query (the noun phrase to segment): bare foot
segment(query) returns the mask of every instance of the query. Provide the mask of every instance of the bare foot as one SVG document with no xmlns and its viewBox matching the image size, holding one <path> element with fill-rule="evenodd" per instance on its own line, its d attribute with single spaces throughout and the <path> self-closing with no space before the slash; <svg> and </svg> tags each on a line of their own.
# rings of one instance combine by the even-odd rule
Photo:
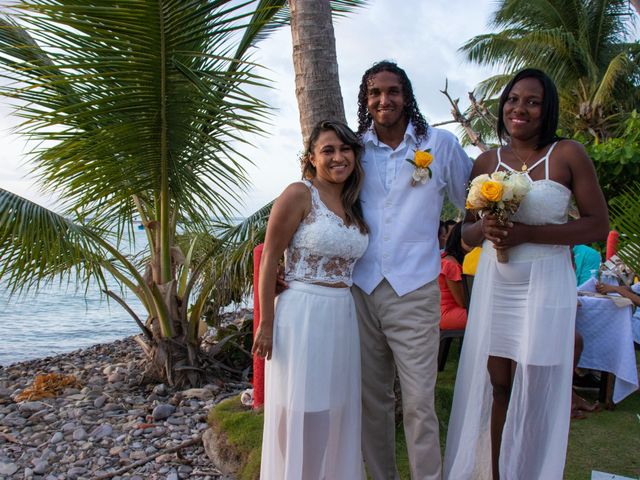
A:
<svg viewBox="0 0 640 480">
<path fill-rule="evenodd" d="M 592 404 L 572 391 L 572 412 L 574 410 L 586 412 L 593 412 L 600 411 L 601 408 L 598 402 Z"/>
</svg>

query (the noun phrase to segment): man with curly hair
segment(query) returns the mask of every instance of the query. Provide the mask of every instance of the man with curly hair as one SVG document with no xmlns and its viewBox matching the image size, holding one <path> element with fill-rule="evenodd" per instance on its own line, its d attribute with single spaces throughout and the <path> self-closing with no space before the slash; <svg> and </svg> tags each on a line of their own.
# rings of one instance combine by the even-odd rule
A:
<svg viewBox="0 0 640 480">
<path fill-rule="evenodd" d="M 355 266 L 353 294 L 356 302 L 361 337 L 363 414 L 362 423 L 363 452 L 367 468 L 373 480 L 395 480 L 399 478 L 395 462 L 394 382 L 397 369 L 402 395 L 404 425 L 412 480 L 440 479 L 441 466 L 438 420 L 435 413 L 434 400 L 439 340 L 440 296 L 437 280 L 440 269 L 438 234 L 439 218 L 445 194 L 459 208 L 464 208 L 466 183 L 471 169 L 471 162 L 452 133 L 429 126 L 420 112 L 407 74 L 393 62 L 381 61 L 363 74 L 358 99 L 359 134 L 365 147 L 362 161 L 366 179 L 360 197 L 365 219 L 370 229 L 369 248 Z M 415 153 L 428 151 L 433 160 L 428 164 L 429 155 Z"/>
</svg>

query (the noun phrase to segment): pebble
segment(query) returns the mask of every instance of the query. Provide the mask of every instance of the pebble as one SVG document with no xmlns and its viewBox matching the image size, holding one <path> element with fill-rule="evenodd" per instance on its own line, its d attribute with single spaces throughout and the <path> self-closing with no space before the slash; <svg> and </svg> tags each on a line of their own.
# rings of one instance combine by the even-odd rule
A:
<svg viewBox="0 0 640 480">
<path fill-rule="evenodd" d="M 164 384 L 142 384 L 139 379 L 142 371 L 143 353 L 132 337 L 57 356 L 18 363 L 0 368 L 0 431 L 17 439 L 19 443 L 0 439 L 0 478 L 11 478 L 49 480 L 85 480 L 106 474 L 190 439 L 201 433 L 206 426 L 203 422 L 212 406 L 220 400 L 250 386 L 242 383 L 212 384 L 196 389 L 176 390 Z M 114 480 L 135 480 L 199 478 L 207 480 L 231 480 L 214 472 L 218 471 L 205 454 L 201 444 L 180 450 L 179 454 L 162 454 L 153 460 L 130 470 Z M 35 373 L 59 373 L 75 376 L 80 384 L 79 388 L 68 389 L 58 397 L 16 403 L 15 396 L 32 383 Z"/>
<path fill-rule="evenodd" d="M 160 404 L 153 409 L 152 416 L 155 421 L 167 419 L 169 417 L 175 412 L 176 408 L 175 406 L 168 404 Z"/>
<path fill-rule="evenodd" d="M 37 461 L 34 465 L 33 469 L 33 473 L 40 475 L 42 475 L 46 472 L 48 467 L 48 463 L 45 461 Z"/>
<path fill-rule="evenodd" d="M 2 462 L 1 464 L 0 462 L 0 474 L 7 475 L 12 475 L 20 468 L 14 463 L 6 463 Z"/>
</svg>

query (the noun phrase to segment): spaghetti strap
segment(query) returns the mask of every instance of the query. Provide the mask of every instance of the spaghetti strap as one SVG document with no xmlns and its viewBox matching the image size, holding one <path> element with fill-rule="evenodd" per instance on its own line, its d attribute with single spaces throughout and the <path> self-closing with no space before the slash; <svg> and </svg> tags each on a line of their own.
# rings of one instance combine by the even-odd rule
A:
<svg viewBox="0 0 640 480">
<path fill-rule="evenodd" d="M 502 161 L 501 160 L 501 148 L 503 147 L 499 147 L 497 150 L 497 156 L 498 162 L 495 168 L 494 172 L 497 172 L 499 169 L 501 164 L 504 165 Z"/>
<path fill-rule="evenodd" d="M 503 162 L 502 163 L 500 151 L 501 152 L 502 147 L 497 148 L 497 154 L 498 162 L 494 171 L 494 173 L 498 171 L 501 165 L 507 170 L 512 172 L 516 172 L 516 170 L 515 170 L 507 164 Z"/>
<path fill-rule="evenodd" d="M 527 169 L 527 172 L 531 172 L 533 170 L 539 165 L 544 162 L 545 162 L 545 179 L 549 179 L 549 164 L 548 160 L 553 150 L 558 142 L 554 142 L 551 146 L 546 154 L 531 166 Z"/>
<path fill-rule="evenodd" d="M 545 163 L 545 179 L 549 180 L 549 159 L 551 154 L 555 147 L 558 143 L 558 141 L 557 141 L 552 144 L 552 145 L 547 153 L 544 158 L 545 158 L 546 162 Z"/>
</svg>

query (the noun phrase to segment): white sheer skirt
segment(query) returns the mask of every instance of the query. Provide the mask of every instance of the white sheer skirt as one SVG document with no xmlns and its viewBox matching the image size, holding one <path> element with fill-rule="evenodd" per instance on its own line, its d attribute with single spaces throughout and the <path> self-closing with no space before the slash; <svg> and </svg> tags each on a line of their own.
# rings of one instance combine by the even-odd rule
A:
<svg viewBox="0 0 640 480">
<path fill-rule="evenodd" d="M 261 468 L 261 480 L 358 480 L 362 478 L 361 434 L 360 359 L 358 330 L 354 304 L 349 288 L 332 288 L 293 281 L 277 299 L 274 324 L 274 343 L 272 359 L 266 362 L 265 375 L 265 410 Z"/>
<path fill-rule="evenodd" d="M 474 285 L 470 310 L 456 382 L 447 438 L 443 477 L 450 480 L 491 479 L 491 460 L 490 423 L 492 392 L 487 367 L 488 355 L 513 359 L 517 365 L 503 433 L 500 457 L 500 479 L 505 480 L 561 480 L 563 475 L 570 419 L 572 370 L 576 304 L 577 300 L 574 275 L 568 246 L 524 244 L 509 250 L 509 262 L 503 265 L 497 262 L 492 244 L 485 242 Z"/>
</svg>

